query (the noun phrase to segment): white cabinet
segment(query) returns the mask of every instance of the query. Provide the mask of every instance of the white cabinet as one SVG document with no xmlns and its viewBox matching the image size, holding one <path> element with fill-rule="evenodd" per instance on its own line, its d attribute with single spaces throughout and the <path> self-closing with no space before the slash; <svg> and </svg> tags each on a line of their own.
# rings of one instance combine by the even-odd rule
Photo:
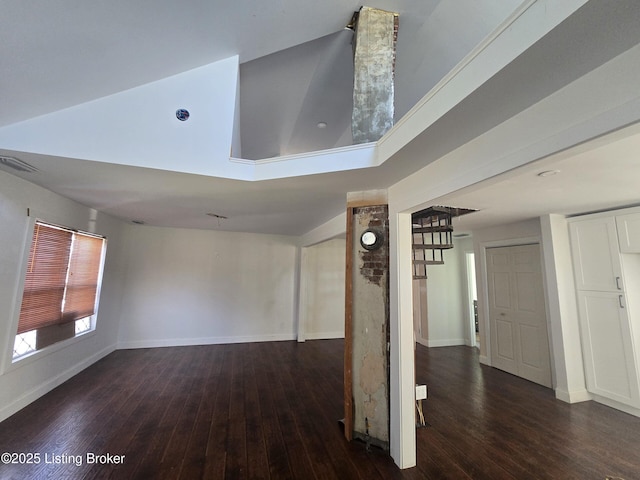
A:
<svg viewBox="0 0 640 480">
<path fill-rule="evenodd" d="M 619 242 L 620 252 L 625 253 L 640 253 L 640 213 L 629 213 L 631 214 L 620 215 L 616 216 L 616 220 Z"/>
<path fill-rule="evenodd" d="M 622 275 L 622 270 L 617 237 L 615 219 L 610 217 L 582 220 L 570 223 L 570 230 L 574 267 L 576 286 L 577 290 L 602 291 L 620 291 L 624 290 Z"/>
<path fill-rule="evenodd" d="M 628 295 L 637 295 L 637 263 L 626 256 L 621 255 L 618 239 L 618 229 L 620 225 L 616 220 L 625 216 L 612 213 L 608 216 L 601 214 L 570 220 L 569 227 L 578 305 L 583 357 L 588 391 L 603 398 L 636 408 L 640 408 L 640 378 L 639 374 L 640 356 L 637 339 L 640 328 L 640 319 L 637 299 Z"/>
<path fill-rule="evenodd" d="M 640 389 L 638 381 L 638 373 L 632 339 L 632 333 L 624 295 L 610 292 L 582 291 L 578 293 L 579 310 L 587 386 L 589 392 L 635 407 L 640 407 Z"/>
</svg>

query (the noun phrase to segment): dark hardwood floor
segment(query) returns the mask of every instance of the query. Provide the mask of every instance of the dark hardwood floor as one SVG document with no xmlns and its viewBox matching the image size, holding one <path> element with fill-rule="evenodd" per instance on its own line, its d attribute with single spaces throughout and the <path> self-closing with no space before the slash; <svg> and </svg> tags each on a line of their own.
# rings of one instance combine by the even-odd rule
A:
<svg viewBox="0 0 640 480">
<path fill-rule="evenodd" d="M 631 480 L 640 478 L 640 419 L 591 402 L 571 405 L 555 400 L 552 391 L 494 369 L 478 365 L 476 350 L 466 347 L 428 349 L 417 346 L 417 382 L 429 385 L 429 399 L 424 403 L 428 427 L 418 430 L 418 467 L 400 471 L 385 453 L 373 448 L 369 453 L 360 442 L 346 443 L 337 420 L 342 417 L 342 340 L 325 340 L 302 343 L 286 342 L 127 350 L 115 352 L 0 424 L 0 451 L 39 455 L 39 463 L 27 465 L 0 465 L 1 479 L 179 479 L 220 478 L 387 479 L 604 479 L 608 476 Z M 98 459 L 122 463 L 99 464 L 87 462 L 87 454 L 122 456 Z"/>
</svg>

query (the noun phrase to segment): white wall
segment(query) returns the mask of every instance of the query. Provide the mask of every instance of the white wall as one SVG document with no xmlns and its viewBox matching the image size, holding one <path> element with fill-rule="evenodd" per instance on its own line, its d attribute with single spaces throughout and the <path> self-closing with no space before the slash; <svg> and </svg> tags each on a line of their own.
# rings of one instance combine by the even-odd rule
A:
<svg viewBox="0 0 640 480">
<path fill-rule="evenodd" d="M 462 269 L 460 259 L 460 244 L 454 239 L 454 249 L 443 251 L 444 265 L 431 265 L 427 267 L 427 281 L 428 331 L 426 341 L 426 345 L 430 347 L 462 345 L 466 344 L 465 337 L 464 286 L 461 275 Z"/>
<path fill-rule="evenodd" d="M 468 346 L 476 346 L 475 337 L 475 325 L 471 303 L 474 298 L 477 298 L 477 288 L 475 285 L 475 275 L 473 276 L 472 291 L 470 289 L 468 278 L 469 273 L 467 267 L 467 253 L 474 253 L 473 237 L 469 236 L 464 238 L 454 239 L 454 243 L 458 255 L 460 280 L 461 283 L 460 288 L 462 315 L 464 344 Z M 472 273 L 475 273 L 475 262 L 474 269 Z"/>
<path fill-rule="evenodd" d="M 124 278 L 123 313 L 118 340 L 118 348 L 131 348 L 176 345 L 187 345 L 295 339 L 296 323 L 294 308 L 296 304 L 295 274 L 297 267 L 297 246 L 295 237 L 181 229 L 128 225 L 124 233 L 123 247 L 126 252 L 127 271 Z"/>
<path fill-rule="evenodd" d="M 561 215 L 546 215 L 541 218 L 544 266 L 546 274 L 546 286 L 553 357 L 555 369 L 554 384 L 556 397 L 569 403 L 579 402 L 591 399 L 586 387 L 578 313 L 573 272 L 573 267 L 567 219 Z"/>
<path fill-rule="evenodd" d="M 302 260 L 300 302 L 300 331 L 302 339 L 344 338 L 345 300 L 345 266 L 346 244 L 345 239 L 334 239 L 303 249 Z"/>
<path fill-rule="evenodd" d="M 122 272 L 122 258 L 118 246 L 123 223 L 117 220 L 64 198 L 0 170 L 0 296 L 0 421 L 6 418 L 115 349 L 119 317 L 119 299 L 123 289 L 120 280 Z M 108 242 L 96 331 L 91 333 L 53 345 L 34 355 L 12 364 L 12 352 L 19 314 L 25 270 L 34 223 L 36 219 L 108 236 Z M 31 214 L 27 218 L 27 208 Z"/>
</svg>

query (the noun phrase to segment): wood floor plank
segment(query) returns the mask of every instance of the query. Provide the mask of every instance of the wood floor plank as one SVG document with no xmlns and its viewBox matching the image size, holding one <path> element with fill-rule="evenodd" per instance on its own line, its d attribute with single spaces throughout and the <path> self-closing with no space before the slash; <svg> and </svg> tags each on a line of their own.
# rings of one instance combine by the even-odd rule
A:
<svg viewBox="0 0 640 480">
<path fill-rule="evenodd" d="M 218 346 L 223 352 L 223 357 L 221 361 L 221 369 L 217 377 L 216 387 L 214 392 L 215 396 L 214 409 L 210 425 L 205 456 L 204 479 L 219 479 L 224 478 L 227 457 L 226 450 L 228 423 L 228 416 L 230 399 L 232 376 L 232 346 Z"/>
<path fill-rule="evenodd" d="M 202 379 L 199 392 L 200 400 L 192 433 L 188 441 L 185 455 L 180 472 L 179 478 L 186 480 L 201 478 L 205 476 L 207 442 L 209 438 L 215 405 L 215 397 L 212 393 L 216 391 L 222 363 L 223 355 L 221 349 L 213 350 L 205 349 L 206 355 L 203 360 Z"/>
<path fill-rule="evenodd" d="M 117 454 L 124 452 L 134 452 L 127 455 L 127 461 L 122 465 L 114 466 L 111 473 L 100 465 L 96 465 L 87 477 L 92 479 L 109 478 L 115 475 L 125 478 L 136 478 L 141 470 L 155 471 L 161 461 L 161 454 L 165 447 L 171 432 L 175 427 L 174 416 L 181 406 L 180 401 L 175 398 L 183 389 L 184 383 L 176 380 L 189 361 L 190 353 L 180 349 L 173 349 L 164 353 L 172 354 L 173 361 L 169 366 L 165 361 L 152 366 L 158 373 L 145 378 L 146 393 L 139 403 L 126 406 L 120 413 L 125 421 L 116 429 L 111 429 L 105 443 L 106 452 Z"/>
<path fill-rule="evenodd" d="M 308 451 L 309 447 L 306 443 L 305 438 L 300 434 L 294 413 L 289 402 L 289 396 L 295 392 L 286 392 L 283 386 L 280 378 L 281 372 L 270 372 L 269 378 L 274 397 L 274 403 L 278 406 L 276 410 L 280 429 L 287 453 L 292 472 L 296 478 L 314 478 L 318 479 L 324 475 L 327 469 L 326 463 L 322 462 L 317 469 L 312 463 Z M 286 368 L 285 364 L 281 362 L 281 368 Z"/>
<path fill-rule="evenodd" d="M 248 352 L 245 358 L 245 383 L 244 394 L 245 428 L 247 455 L 247 468 L 248 478 L 259 480 L 265 480 L 270 478 L 270 470 L 268 462 L 268 456 L 265 441 L 265 436 L 262 423 L 262 407 L 258 393 L 256 372 L 255 365 L 261 361 L 259 349 L 254 347 L 254 345 L 247 345 Z"/>
<path fill-rule="evenodd" d="M 269 473 L 272 478 L 290 479 L 295 478 L 289 462 L 289 457 L 280 426 L 277 410 L 283 406 L 278 404 L 272 389 L 272 380 L 278 374 L 273 371 L 273 363 L 269 362 L 259 361 L 254 364 L 257 394 L 260 400 L 260 419 L 263 430 L 264 442 L 266 446 L 269 469 Z"/>
<path fill-rule="evenodd" d="M 571 405 L 558 401 L 551 390 L 479 364 L 477 350 L 468 347 L 416 348 L 416 381 L 428 384 L 429 396 L 424 405 L 428 427 L 417 431 L 417 467 L 400 471 L 386 453 L 374 447 L 368 452 L 360 441 L 346 442 L 337 422 L 343 413 L 343 340 L 325 340 L 166 348 L 116 351 L 0 424 L 0 452 L 64 453 L 85 456 L 87 452 L 126 455 L 124 465 L 77 465 L 70 464 L 0 465 L 0 479 L 32 479 L 59 478 L 82 479 L 225 479 L 442 479 L 604 479 L 607 475 L 628 480 L 640 478 L 640 419 L 592 402 Z"/>
</svg>

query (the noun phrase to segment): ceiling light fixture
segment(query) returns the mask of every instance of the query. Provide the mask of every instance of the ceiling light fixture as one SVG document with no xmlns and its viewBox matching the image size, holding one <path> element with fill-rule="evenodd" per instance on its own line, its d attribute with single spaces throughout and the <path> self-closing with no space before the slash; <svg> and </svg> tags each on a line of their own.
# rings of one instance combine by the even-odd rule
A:
<svg viewBox="0 0 640 480">
<path fill-rule="evenodd" d="M 327 127 L 327 123 L 323 121 L 319 122 L 318 121 L 317 126 L 318 128 L 323 129 Z"/>
<path fill-rule="evenodd" d="M 561 172 L 559 171 L 561 170 L 546 170 L 548 171 L 543 171 L 537 174 L 537 176 L 542 177 L 546 177 L 555 175 Z"/>
<path fill-rule="evenodd" d="M 213 213 L 208 213 L 205 215 L 210 216 L 219 219 L 228 219 L 228 217 L 221 215 Z"/>
<path fill-rule="evenodd" d="M 220 227 L 221 227 L 221 220 L 225 220 L 229 217 L 227 217 L 223 215 L 212 213 L 211 212 L 206 214 L 207 215 L 216 219 L 217 219 L 217 226 Z"/>
</svg>

